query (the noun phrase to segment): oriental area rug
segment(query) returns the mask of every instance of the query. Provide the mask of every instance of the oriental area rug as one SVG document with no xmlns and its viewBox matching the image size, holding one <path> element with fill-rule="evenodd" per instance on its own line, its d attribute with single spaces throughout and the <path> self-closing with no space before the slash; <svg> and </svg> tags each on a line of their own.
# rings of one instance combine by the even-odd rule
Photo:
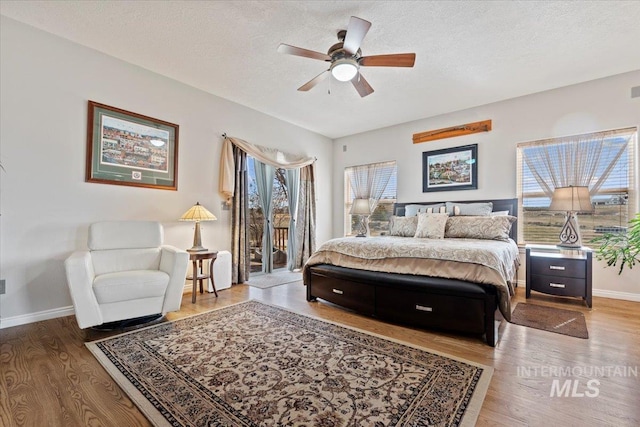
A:
<svg viewBox="0 0 640 427">
<path fill-rule="evenodd" d="M 277 307 L 253 301 L 242 303 L 176 321 L 164 323 L 86 344 L 109 373 L 155 426 L 307 426 L 311 427 L 364 426 L 474 426 L 491 379 L 492 368 L 299 314 Z"/>
</svg>

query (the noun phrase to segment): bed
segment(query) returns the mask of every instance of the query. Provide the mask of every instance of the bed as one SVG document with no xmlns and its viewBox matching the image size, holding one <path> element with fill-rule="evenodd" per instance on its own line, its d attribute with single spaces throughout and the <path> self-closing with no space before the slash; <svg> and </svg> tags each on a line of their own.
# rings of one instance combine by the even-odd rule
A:
<svg viewBox="0 0 640 427">
<path fill-rule="evenodd" d="M 349 237 L 330 240 L 319 247 L 303 267 L 303 279 L 306 286 L 308 302 L 321 299 L 358 312 L 384 320 L 432 329 L 439 329 L 482 335 L 489 346 L 495 346 L 498 340 L 498 324 L 496 313 L 500 312 L 506 320 L 510 320 L 510 301 L 519 264 L 518 249 L 515 242 L 517 234 L 517 199 L 500 199 L 451 202 L 395 203 L 391 228 L 395 235 L 364 238 Z M 417 211 L 420 224 L 415 238 L 410 236 L 411 230 L 402 236 L 402 228 L 396 224 L 408 224 L 417 221 L 404 216 L 406 212 L 412 216 L 413 211 Z M 445 239 L 424 233 L 426 220 L 431 228 L 446 224 Z M 500 224 L 497 237 L 485 224 Z M 481 205 L 484 211 L 477 215 L 475 209 Z"/>
</svg>

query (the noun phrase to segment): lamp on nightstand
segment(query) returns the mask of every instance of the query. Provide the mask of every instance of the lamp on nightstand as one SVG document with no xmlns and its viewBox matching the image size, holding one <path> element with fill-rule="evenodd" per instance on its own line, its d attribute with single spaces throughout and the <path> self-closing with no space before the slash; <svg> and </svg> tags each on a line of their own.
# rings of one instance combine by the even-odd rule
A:
<svg viewBox="0 0 640 427">
<path fill-rule="evenodd" d="M 560 242 L 557 246 L 563 248 L 580 248 L 582 245 L 579 227 L 577 218 L 575 214 L 578 212 L 593 212 L 593 207 L 591 201 L 588 187 L 584 186 L 570 186 L 568 187 L 560 187 L 555 189 L 552 198 L 551 204 L 549 209 L 553 211 L 562 211 L 566 212 L 566 221 L 560 232 Z"/>
<path fill-rule="evenodd" d="M 350 212 L 351 215 L 358 215 L 360 218 L 357 237 L 366 237 L 368 233 L 367 232 L 366 219 L 371 213 L 369 199 L 361 198 L 357 198 L 353 200 L 353 203 Z"/>
<path fill-rule="evenodd" d="M 181 216 L 180 221 L 196 221 L 195 230 L 193 243 L 193 247 L 187 250 L 189 252 L 196 252 L 207 251 L 207 249 L 202 246 L 201 238 L 200 223 L 202 221 L 212 221 L 217 219 L 213 214 L 197 202 L 194 206 L 193 206 L 185 213 Z"/>
</svg>

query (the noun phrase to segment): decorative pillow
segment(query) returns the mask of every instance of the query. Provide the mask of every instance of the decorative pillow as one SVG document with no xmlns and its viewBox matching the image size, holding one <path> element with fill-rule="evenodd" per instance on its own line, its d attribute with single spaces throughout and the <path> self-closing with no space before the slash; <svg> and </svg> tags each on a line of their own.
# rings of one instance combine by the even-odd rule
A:
<svg viewBox="0 0 640 427">
<path fill-rule="evenodd" d="M 505 215 L 503 216 L 469 216 L 449 217 L 446 224 L 445 237 L 450 238 L 467 238 L 508 241 L 512 225 L 516 220 L 514 216 Z"/>
<path fill-rule="evenodd" d="M 395 216 L 391 216 L 390 221 L 390 228 L 389 235 L 393 236 L 412 237 L 415 235 L 417 227 L 418 221 L 418 216 L 409 217 Z"/>
<path fill-rule="evenodd" d="M 446 202 L 446 211 L 449 215 L 456 216 L 479 216 L 490 215 L 493 209 L 493 202 L 464 203 Z"/>
<path fill-rule="evenodd" d="M 447 223 L 447 219 L 450 217 L 445 213 L 419 213 L 418 215 L 417 228 L 414 237 L 419 238 L 423 238 L 440 239 L 444 238 L 445 232 L 445 227 Z"/>
<path fill-rule="evenodd" d="M 435 204 L 424 204 L 426 205 L 417 204 L 405 205 L 405 216 L 408 217 L 415 216 L 420 212 L 427 212 L 429 208 L 434 212 L 444 212 L 441 208 L 445 208 L 445 203 L 439 203 Z"/>
</svg>

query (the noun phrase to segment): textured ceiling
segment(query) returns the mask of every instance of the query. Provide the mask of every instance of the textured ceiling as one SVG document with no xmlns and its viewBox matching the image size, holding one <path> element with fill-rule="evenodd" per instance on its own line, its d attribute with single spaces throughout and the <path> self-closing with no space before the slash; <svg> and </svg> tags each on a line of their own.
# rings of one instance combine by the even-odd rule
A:
<svg viewBox="0 0 640 427">
<path fill-rule="evenodd" d="M 349 1 L 10 1 L 0 0 L 1 14 L 270 115 L 333 138 L 352 134 L 634 70 L 640 69 L 640 1 L 418 1 Z M 361 99 L 351 84 L 328 79 L 309 92 L 297 92 L 297 88 L 328 67 L 320 61 L 276 53 L 276 48 L 281 42 L 325 53 L 337 41 L 336 32 L 346 27 L 351 15 L 371 21 L 372 26 L 361 47 L 364 56 L 391 53 L 416 52 L 415 68 L 366 67 L 361 71 L 376 92 Z"/>
</svg>

